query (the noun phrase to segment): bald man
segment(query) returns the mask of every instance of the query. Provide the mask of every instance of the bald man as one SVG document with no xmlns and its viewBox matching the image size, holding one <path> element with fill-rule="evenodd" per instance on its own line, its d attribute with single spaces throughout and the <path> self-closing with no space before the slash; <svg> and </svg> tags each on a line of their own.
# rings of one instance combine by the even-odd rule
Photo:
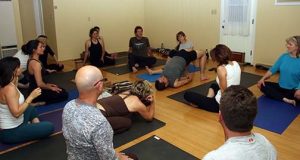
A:
<svg viewBox="0 0 300 160">
<path fill-rule="evenodd" d="M 68 160 L 102 160 L 131 159 L 126 156 L 122 154 L 116 153 L 113 147 L 113 131 L 110 125 L 106 119 L 102 114 L 99 109 L 96 108 L 96 103 L 98 96 L 102 93 L 103 87 L 103 77 L 101 71 L 97 68 L 93 66 L 84 66 L 78 70 L 75 77 L 75 81 L 77 88 L 79 92 L 79 97 L 67 103 L 64 109 L 62 119 L 63 117 L 63 134 L 66 141 Z"/>
</svg>

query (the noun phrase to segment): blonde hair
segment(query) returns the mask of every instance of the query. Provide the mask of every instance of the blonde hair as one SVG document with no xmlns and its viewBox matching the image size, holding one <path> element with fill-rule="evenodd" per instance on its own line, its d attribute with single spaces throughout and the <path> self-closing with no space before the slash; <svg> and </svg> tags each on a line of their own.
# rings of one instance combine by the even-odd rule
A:
<svg viewBox="0 0 300 160">
<path fill-rule="evenodd" d="M 130 90 L 130 94 L 137 96 L 140 100 L 141 99 L 145 98 L 153 93 L 153 91 L 151 83 L 146 80 L 137 80 L 139 81 L 135 81 L 132 86 Z"/>
<path fill-rule="evenodd" d="M 298 45 L 298 49 L 296 55 L 298 57 L 299 57 L 300 51 L 300 36 L 293 36 L 286 39 L 287 44 L 288 43 L 292 43 L 296 45 L 297 47 Z"/>
</svg>

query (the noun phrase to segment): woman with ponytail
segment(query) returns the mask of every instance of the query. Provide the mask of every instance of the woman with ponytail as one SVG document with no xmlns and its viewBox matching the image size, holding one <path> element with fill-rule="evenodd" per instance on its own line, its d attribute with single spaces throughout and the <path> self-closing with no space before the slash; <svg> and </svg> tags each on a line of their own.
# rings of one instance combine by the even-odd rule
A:
<svg viewBox="0 0 300 160">
<path fill-rule="evenodd" d="M 42 42 L 41 42 L 37 40 L 31 40 L 26 44 L 22 46 L 22 49 L 25 54 L 29 55 L 28 63 L 27 68 L 28 72 L 29 84 L 29 91 L 31 91 L 38 87 L 42 88 L 42 93 L 40 96 L 33 100 L 33 102 L 45 102 L 46 104 L 59 102 L 62 101 L 66 100 L 68 97 L 68 93 L 62 88 L 61 88 L 54 84 L 48 83 L 46 83 L 43 77 L 44 77 L 46 71 L 45 70 L 42 65 L 42 64 L 39 60 L 39 56 L 43 54 L 45 49 L 45 47 Z"/>
</svg>

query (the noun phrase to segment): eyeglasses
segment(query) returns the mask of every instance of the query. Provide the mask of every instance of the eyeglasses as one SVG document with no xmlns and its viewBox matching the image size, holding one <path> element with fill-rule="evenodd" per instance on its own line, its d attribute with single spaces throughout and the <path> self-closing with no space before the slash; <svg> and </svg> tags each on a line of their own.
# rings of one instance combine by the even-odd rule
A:
<svg viewBox="0 0 300 160">
<path fill-rule="evenodd" d="M 94 87 L 98 85 L 98 83 L 107 81 L 107 78 L 103 78 L 99 80 L 95 83 L 94 83 L 93 87 L 94 85 Z"/>
</svg>

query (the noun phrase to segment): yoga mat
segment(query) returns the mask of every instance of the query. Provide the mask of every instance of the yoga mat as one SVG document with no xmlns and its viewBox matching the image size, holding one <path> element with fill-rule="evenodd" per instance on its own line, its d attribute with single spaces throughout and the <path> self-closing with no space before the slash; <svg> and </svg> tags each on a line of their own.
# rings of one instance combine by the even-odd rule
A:
<svg viewBox="0 0 300 160">
<path fill-rule="evenodd" d="M 172 99 L 183 103 L 188 104 L 184 99 L 184 96 L 183 96 L 186 91 L 191 91 L 204 95 L 206 95 L 210 86 L 212 83 L 216 83 L 215 81 L 211 81 L 206 83 L 195 87 L 188 89 L 184 91 L 179 92 L 169 96 L 167 97 Z M 251 73 L 243 72 L 241 74 L 241 82 L 240 84 L 245 87 L 249 87 L 257 83 L 261 78 L 261 76 L 252 74 Z"/>
<path fill-rule="evenodd" d="M 266 129 L 266 130 L 280 134 L 281 134 L 285 131 L 295 118 L 299 115 L 300 111 L 300 107 L 299 105 L 295 107 L 286 103 L 272 99 L 269 98 L 265 96 L 262 96 L 258 98 L 258 113 L 254 122 L 254 125 L 260 128 Z"/>
<path fill-rule="evenodd" d="M 137 78 L 149 81 L 150 82 L 154 82 L 162 75 L 160 74 L 154 74 L 150 75 L 147 73 L 141 73 L 143 74 L 139 74 L 138 73 Z"/>
<path fill-rule="evenodd" d="M 52 123 L 53 123 L 54 127 L 54 133 L 60 132 L 62 129 L 62 114 L 63 110 L 61 109 L 56 111 L 55 111 L 45 114 L 40 115 L 39 117 L 41 121 L 48 121 Z M 0 143 L 0 152 L 8 149 L 11 148 L 24 144 L 26 143 L 12 144 L 6 144 Z"/>
<path fill-rule="evenodd" d="M 71 80 L 76 78 L 75 77 L 76 71 L 71 71 L 67 72 L 63 72 L 53 73 L 45 76 L 45 80 L 46 82 L 55 84 L 67 90 L 68 91 L 73 90 L 71 89 L 76 89 L 76 87 L 75 83 L 72 83 Z"/>
<path fill-rule="evenodd" d="M 66 160 L 67 158 L 65 142 L 62 134 L 58 134 L 58 135 L 53 136 L 50 138 L 44 139 L 30 145 L 23 147 L 1 155 L 0 160 Z"/>
<path fill-rule="evenodd" d="M 128 57 L 126 56 L 122 56 L 124 57 L 118 57 L 116 60 L 116 61 L 115 65 L 126 64 L 128 63 Z"/>
<path fill-rule="evenodd" d="M 114 74 L 120 75 L 132 72 L 129 68 L 127 64 L 120 66 L 113 66 L 108 68 L 104 68 L 103 70 L 111 73 Z M 161 59 L 157 59 L 156 64 L 152 66 L 154 67 L 164 65 L 166 61 Z M 139 69 L 141 69 L 140 67 Z"/>
<path fill-rule="evenodd" d="M 129 148 L 122 151 L 122 152 L 127 153 L 132 153 L 136 155 L 140 160 L 194 160 L 199 159 L 192 155 L 182 150 L 162 139 L 157 136 L 153 136 Z"/>
<path fill-rule="evenodd" d="M 133 115 L 132 120 L 133 121 L 132 126 L 129 130 L 119 134 L 114 135 L 114 141 L 113 139 L 114 145 L 115 149 L 116 148 L 142 136 L 146 134 L 162 127 L 165 126 L 165 123 L 159 120 L 155 119 L 154 118 L 152 122 L 148 122 L 144 120 L 141 116 L 137 115 Z"/>
<path fill-rule="evenodd" d="M 77 90 L 75 89 L 68 91 L 69 95 L 69 96 L 67 100 L 65 101 L 60 102 L 56 103 L 50 104 L 39 106 L 36 107 L 37 113 L 40 114 L 48 112 L 59 109 L 63 109 L 67 102 L 68 102 L 78 97 L 78 93 L 79 94 Z"/>
<path fill-rule="evenodd" d="M 125 144 L 146 134 L 162 127 L 166 124 L 165 123 L 156 119 L 155 118 L 152 122 L 148 122 L 143 119 L 139 116 L 134 116 L 133 119 L 133 123 L 131 128 L 127 131 L 120 134 L 118 134 L 114 135 L 114 141 L 113 139 L 114 146 L 115 148 Z M 62 134 L 53 137 L 61 136 L 60 140 L 64 142 L 59 142 L 54 142 L 58 139 L 54 138 L 53 141 L 55 141 L 50 143 L 46 145 L 39 149 L 42 152 L 46 154 L 45 157 L 53 156 L 57 154 L 61 155 L 66 153 L 61 153 L 61 151 L 65 151 L 65 147 L 64 140 Z M 63 110 L 58 110 L 53 112 L 42 115 L 40 117 L 41 120 L 49 121 L 53 123 L 55 128 L 54 132 L 58 132 L 62 130 L 62 114 Z M 3 154 L 5 155 L 14 156 L 19 152 L 23 153 L 22 149 L 24 148 L 28 153 L 30 155 L 34 155 L 36 154 L 32 152 L 38 152 L 38 150 L 29 150 L 33 148 L 39 148 L 35 146 L 41 146 L 40 143 L 45 144 L 44 140 L 40 140 L 37 142 L 13 151 Z M 21 145 L 21 144 L 8 145 L 0 143 L 0 152 L 8 149 L 14 147 Z M 47 150 L 51 149 L 53 147 L 61 148 L 54 151 L 58 151 L 60 152 L 55 152 L 48 154 Z M 36 159 L 40 159 L 33 156 L 30 158 L 31 160 Z M 49 138 L 50 142 L 51 141 L 52 137 Z M 52 157 L 52 159 L 56 159 L 56 157 Z M 55 145 L 56 146 L 51 146 L 51 145 Z M 48 139 L 46 139 L 47 143 Z"/>
</svg>

